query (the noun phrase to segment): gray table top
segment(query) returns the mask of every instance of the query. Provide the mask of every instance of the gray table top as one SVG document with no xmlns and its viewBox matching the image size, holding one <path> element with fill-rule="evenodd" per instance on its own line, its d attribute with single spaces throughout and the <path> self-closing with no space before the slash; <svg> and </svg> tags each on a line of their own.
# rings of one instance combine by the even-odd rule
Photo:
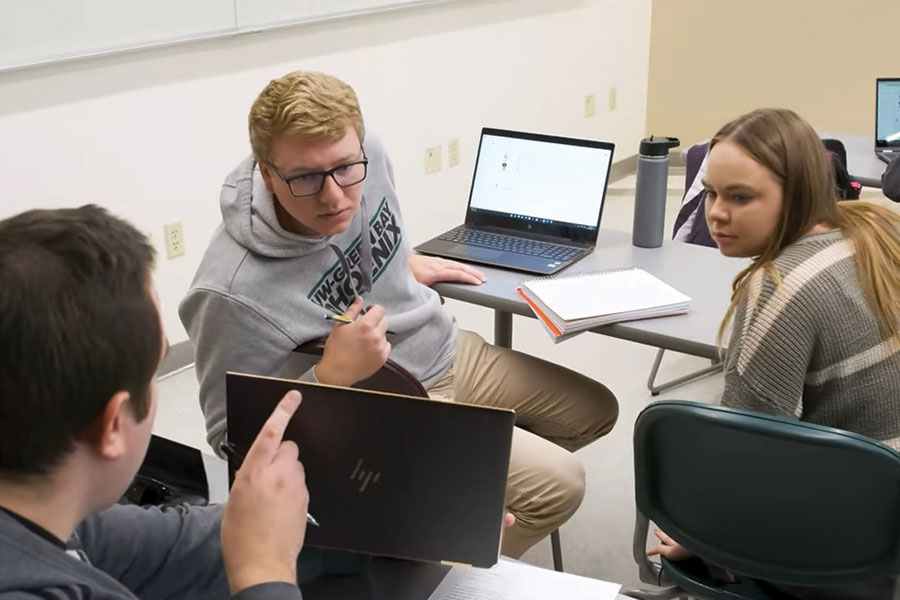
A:
<svg viewBox="0 0 900 600">
<path fill-rule="evenodd" d="M 838 139 L 843 143 L 847 152 L 847 169 L 851 176 L 865 186 L 881 188 L 881 177 L 887 165 L 875 156 L 874 149 L 874 135 L 867 135 L 836 132 L 822 132 L 819 137 Z"/>
<path fill-rule="evenodd" d="M 369 573 L 364 576 L 330 577 L 321 578 L 302 586 L 304 600 L 427 600 L 447 573 L 450 567 L 435 564 L 421 563 L 381 558 L 375 558 Z M 619 596 L 617 600 L 628 600 L 623 596 Z"/>
<path fill-rule="evenodd" d="M 719 355 L 716 339 L 720 322 L 730 302 L 731 284 L 735 275 L 748 264 L 747 260 L 724 257 L 717 249 L 666 240 L 661 248 L 647 249 L 632 246 L 630 233 L 613 230 L 601 230 L 594 252 L 565 270 L 561 274 L 584 272 L 623 267 L 638 267 L 654 275 L 692 298 L 691 311 L 685 315 L 613 324 L 592 330 L 597 333 L 711 359 Z M 487 274 L 487 281 L 480 286 L 446 283 L 435 284 L 435 288 L 442 296 L 515 314 L 533 317 L 531 310 L 516 292 L 517 284 L 534 277 L 525 273 L 477 265 Z"/>
</svg>

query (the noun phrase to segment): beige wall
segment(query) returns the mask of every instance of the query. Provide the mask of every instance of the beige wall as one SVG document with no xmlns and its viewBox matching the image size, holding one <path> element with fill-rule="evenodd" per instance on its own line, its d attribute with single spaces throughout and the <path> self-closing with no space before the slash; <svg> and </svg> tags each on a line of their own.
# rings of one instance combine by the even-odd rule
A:
<svg viewBox="0 0 900 600">
<path fill-rule="evenodd" d="M 843 131 L 874 135 L 875 77 L 900 77 L 900 57 L 894 48 L 900 18 L 900 0 L 653 0 L 647 122 L 648 133 L 679 136 L 687 144 L 709 137 L 730 118 L 760 106 L 783 106 L 796 110 L 820 130 Z"/>
</svg>

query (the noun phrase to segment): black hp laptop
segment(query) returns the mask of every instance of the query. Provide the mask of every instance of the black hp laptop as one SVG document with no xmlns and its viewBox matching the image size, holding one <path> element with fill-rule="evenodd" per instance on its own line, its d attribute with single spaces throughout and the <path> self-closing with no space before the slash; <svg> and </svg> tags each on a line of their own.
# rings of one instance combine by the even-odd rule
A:
<svg viewBox="0 0 900 600">
<path fill-rule="evenodd" d="M 596 242 L 614 149 L 611 143 L 484 128 L 482 132 L 464 224 L 417 247 L 417 252 L 541 274 L 555 273 L 590 253 Z"/>
<path fill-rule="evenodd" d="M 895 157 L 900 156 L 900 78 L 877 78 L 876 83 L 876 123 L 875 152 L 879 159 L 887 163 L 891 162 Z"/>
<path fill-rule="evenodd" d="M 305 545 L 395 557 L 489 567 L 498 561 L 505 508 L 505 495 L 515 414 L 511 411 L 385 393 L 228 373 L 226 378 L 228 441 L 245 453 L 285 392 L 297 388 L 303 396 L 302 404 L 288 426 L 284 438 L 297 442 L 310 496 L 309 512 L 320 525 L 307 527 Z M 228 463 L 232 478 L 235 465 Z"/>
</svg>

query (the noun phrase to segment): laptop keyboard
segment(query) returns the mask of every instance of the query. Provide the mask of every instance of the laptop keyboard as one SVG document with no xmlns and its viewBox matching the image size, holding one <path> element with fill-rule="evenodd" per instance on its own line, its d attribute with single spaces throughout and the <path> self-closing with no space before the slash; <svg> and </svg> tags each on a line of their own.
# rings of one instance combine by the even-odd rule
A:
<svg viewBox="0 0 900 600">
<path fill-rule="evenodd" d="M 545 242 L 537 241 L 519 237 L 472 229 L 460 226 L 444 234 L 438 238 L 445 241 L 506 251 L 519 254 L 551 259 L 558 261 L 567 261 L 583 251 L 579 248 Z"/>
</svg>

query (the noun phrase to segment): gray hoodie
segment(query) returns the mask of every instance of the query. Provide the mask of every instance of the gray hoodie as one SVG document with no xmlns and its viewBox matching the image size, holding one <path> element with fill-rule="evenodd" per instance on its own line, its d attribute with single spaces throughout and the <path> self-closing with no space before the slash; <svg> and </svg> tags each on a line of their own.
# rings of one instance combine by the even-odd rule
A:
<svg viewBox="0 0 900 600">
<path fill-rule="evenodd" d="M 253 156 L 247 158 L 225 179 L 219 199 L 224 222 L 214 234 L 189 291 L 179 307 L 179 315 L 195 347 L 196 369 L 200 384 L 200 400 L 211 446 L 217 450 L 226 433 L 225 374 L 228 370 L 261 375 L 311 379 L 310 364 L 291 352 L 300 344 L 329 335 L 332 324 L 323 317 L 328 313 L 343 313 L 358 293 L 367 303 L 384 306 L 393 335 L 391 359 L 404 367 L 428 387 L 448 370 L 454 358 L 457 330 L 454 319 L 442 309 L 438 293 L 418 283 L 407 268 L 410 246 L 403 227 L 389 160 L 379 141 L 368 134 L 364 145 L 369 164 L 360 207 L 347 231 L 333 236 L 304 236 L 285 231 L 277 221 L 273 196 L 267 191 Z M 361 235 L 365 221 L 368 240 Z"/>
</svg>

